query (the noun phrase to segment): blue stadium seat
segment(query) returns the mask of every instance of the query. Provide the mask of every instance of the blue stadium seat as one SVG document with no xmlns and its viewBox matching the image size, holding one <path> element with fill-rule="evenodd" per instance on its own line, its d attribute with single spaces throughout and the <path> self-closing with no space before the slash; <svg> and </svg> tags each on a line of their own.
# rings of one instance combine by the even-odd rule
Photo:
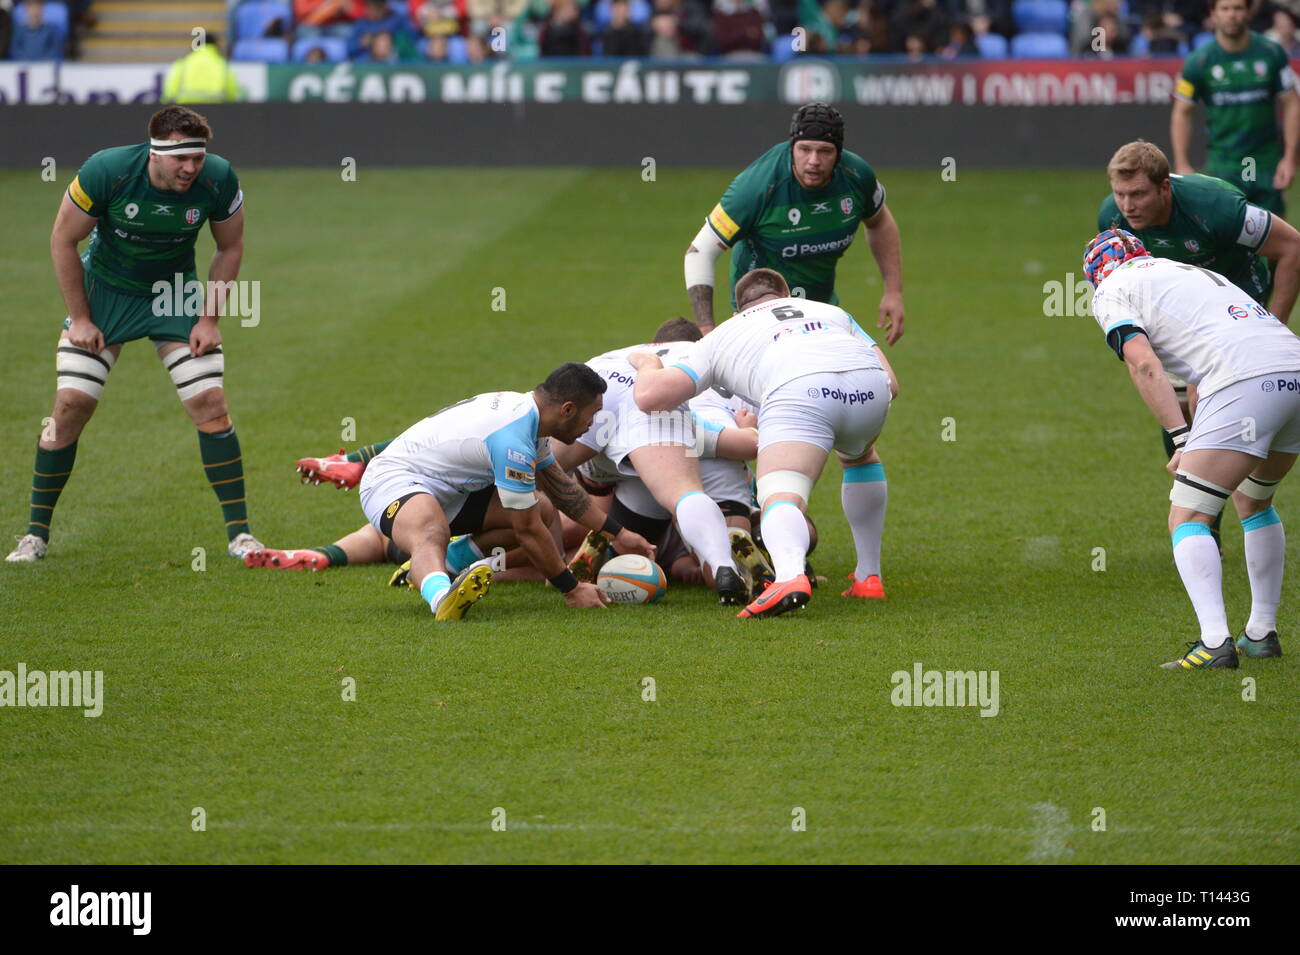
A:
<svg viewBox="0 0 1300 955">
<path fill-rule="evenodd" d="M 771 51 L 770 55 L 773 62 L 782 63 L 794 58 L 797 54 L 793 47 L 793 35 L 784 34 L 775 38 L 771 46 Z"/>
<path fill-rule="evenodd" d="M 1149 42 L 1146 36 L 1142 32 L 1138 32 L 1133 35 L 1128 49 L 1128 53 L 1133 56 L 1147 56 L 1149 53 Z"/>
<path fill-rule="evenodd" d="M 646 0 L 630 0 L 629 13 L 629 19 L 632 24 L 642 25 L 648 23 L 652 12 L 651 4 Z M 599 33 L 603 32 L 609 23 L 611 15 L 611 0 L 598 0 L 592 7 L 593 21 Z"/>
<path fill-rule="evenodd" d="M 244 38 L 235 42 L 231 59 L 235 61 L 248 61 L 274 63 L 283 63 L 289 61 L 289 49 L 287 40 L 279 38 Z"/>
<path fill-rule="evenodd" d="M 44 3 L 43 22 L 55 27 L 63 38 L 67 37 L 69 30 L 69 13 L 66 3 L 52 1 Z M 26 2 L 16 4 L 13 13 L 13 18 L 12 22 L 16 24 L 25 22 L 26 10 Z"/>
<path fill-rule="evenodd" d="M 264 37 L 272 22 L 278 18 L 282 21 L 286 32 L 292 28 L 293 20 L 291 4 L 282 0 L 246 0 L 235 10 L 235 39 L 252 39 Z"/>
<path fill-rule="evenodd" d="M 464 64 L 469 62 L 468 46 L 467 39 L 460 35 L 453 35 L 448 37 L 447 46 L 447 62 L 451 64 Z"/>
<path fill-rule="evenodd" d="M 979 50 L 981 57 L 988 59 L 999 59 L 1007 57 L 1009 48 L 1007 39 L 1000 34 L 994 33 L 976 34 L 975 43 Z"/>
<path fill-rule="evenodd" d="M 1197 34 L 1192 41 L 1191 47 L 1194 51 L 1214 40 L 1214 33 L 1211 31 L 1205 31 Z"/>
<path fill-rule="evenodd" d="M 1068 43 L 1063 35 L 1056 33 L 1021 33 L 1011 38 L 1010 51 L 1012 58 L 1062 58 L 1068 56 Z"/>
<path fill-rule="evenodd" d="M 303 62 L 311 49 L 319 47 L 323 50 L 326 62 L 341 62 L 347 60 L 347 40 L 341 37 L 329 36 L 299 38 L 294 43 L 292 49 L 292 58 L 294 62 Z"/>
<path fill-rule="evenodd" d="M 1012 10 L 1014 20 L 1019 31 L 1023 33 L 1060 33 L 1064 35 L 1069 30 L 1069 8 L 1066 0 L 1014 0 Z"/>
</svg>

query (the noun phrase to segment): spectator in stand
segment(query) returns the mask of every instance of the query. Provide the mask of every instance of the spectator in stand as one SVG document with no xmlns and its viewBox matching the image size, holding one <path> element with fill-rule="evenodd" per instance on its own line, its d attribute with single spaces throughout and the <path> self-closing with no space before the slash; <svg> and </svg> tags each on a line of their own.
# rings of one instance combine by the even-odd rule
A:
<svg viewBox="0 0 1300 955">
<path fill-rule="evenodd" d="M 754 0 L 713 0 L 712 29 L 714 50 L 717 54 L 734 59 L 763 59 L 767 44 L 764 29 L 764 17 Z"/>
<path fill-rule="evenodd" d="M 12 10 L 13 0 L 0 0 L 0 59 L 8 58 L 12 29 Z"/>
<path fill-rule="evenodd" d="M 646 30 L 639 26 L 630 22 L 630 5 L 628 0 L 611 0 L 609 24 L 602 36 L 603 56 L 645 56 L 649 53 L 650 39 Z"/>
<path fill-rule="evenodd" d="M 393 34 L 386 31 L 380 31 L 369 34 L 365 52 L 354 58 L 358 62 L 364 63 L 387 64 L 401 62 L 396 49 Z"/>
<path fill-rule="evenodd" d="M 408 0 L 411 20 L 425 36 L 448 36 L 462 33 L 466 14 L 465 0 Z"/>
<path fill-rule="evenodd" d="M 677 58 L 682 56 L 685 52 L 680 39 L 680 27 L 677 15 L 671 12 L 656 12 L 650 21 L 652 35 L 650 49 L 650 56 L 661 58 Z"/>
<path fill-rule="evenodd" d="M 850 47 L 848 52 L 852 55 L 859 56 L 865 56 L 870 54 L 873 50 L 873 44 L 870 35 L 859 30 L 854 33 Z"/>
<path fill-rule="evenodd" d="M 846 0 L 827 0 L 822 10 L 830 31 L 834 36 L 834 52 L 849 53 L 857 33 L 856 26 L 858 11 L 850 11 Z"/>
<path fill-rule="evenodd" d="M 1157 10 L 1152 10 L 1145 15 L 1140 33 L 1146 38 L 1149 55 L 1178 54 L 1180 45 L 1184 40 L 1184 35 L 1176 28 L 1177 24 L 1170 25 L 1168 16 Z"/>
<path fill-rule="evenodd" d="M 799 5 L 798 0 L 768 0 L 769 12 L 768 16 L 776 35 L 781 36 L 789 36 L 795 27 L 799 25 L 798 9 Z"/>
<path fill-rule="evenodd" d="M 890 25 L 889 9 L 885 0 L 863 0 L 859 8 L 857 22 L 859 35 L 866 38 L 870 52 L 886 53 L 891 50 L 893 43 Z M 855 50 L 863 46 L 855 39 Z"/>
<path fill-rule="evenodd" d="M 1076 3 L 1073 12 L 1073 20 L 1070 37 L 1070 51 L 1076 55 L 1097 55 L 1101 53 L 1111 54 L 1127 50 L 1129 38 L 1127 28 L 1119 18 L 1119 0 L 1089 0 L 1089 3 Z M 1099 38 L 1104 37 L 1104 50 L 1094 49 L 1094 29 L 1102 28 Z M 1103 18 L 1110 18 L 1106 24 L 1102 23 Z"/>
<path fill-rule="evenodd" d="M 894 35 L 903 37 L 903 51 L 913 58 L 935 49 L 946 43 L 949 35 L 951 19 L 936 0 L 904 0 L 894 13 Z"/>
<path fill-rule="evenodd" d="M 299 38 L 326 35 L 347 37 L 351 30 L 351 22 L 362 17 L 364 0 L 294 0 L 293 11 L 296 24 L 296 34 Z"/>
<path fill-rule="evenodd" d="M 309 48 L 302 61 L 308 64 L 318 64 L 326 62 L 326 56 L 324 48 L 320 46 L 314 46 Z"/>
<path fill-rule="evenodd" d="M 974 40 L 974 34 L 970 25 L 962 20 L 952 25 L 947 43 L 937 51 L 939 55 L 945 58 L 970 57 L 980 55 L 978 47 Z"/>
<path fill-rule="evenodd" d="M 477 33 L 471 33 L 467 40 L 467 56 L 470 63 L 477 64 L 491 60 L 495 55 L 484 35 Z"/>
<path fill-rule="evenodd" d="M 1096 42 L 1092 43 L 1090 52 L 1099 58 L 1108 59 L 1127 53 L 1129 41 L 1128 35 L 1119 18 L 1112 14 L 1103 14 L 1097 19 L 1095 29 L 1100 32 L 1096 35 Z"/>
<path fill-rule="evenodd" d="M 672 13 L 676 18 L 678 40 L 684 52 L 703 55 L 711 49 L 711 14 L 704 0 L 654 0 L 653 8 L 655 13 Z"/>
<path fill-rule="evenodd" d="M 466 0 L 466 9 L 469 19 L 469 34 L 480 34 L 489 39 L 494 28 L 502 28 L 508 33 L 511 24 L 523 14 L 528 4 L 527 0 Z"/>
<path fill-rule="evenodd" d="M 446 62 L 448 58 L 448 37 L 444 34 L 434 34 L 428 38 L 424 57 L 431 62 Z"/>
<path fill-rule="evenodd" d="M 24 17 L 13 25 L 11 45 L 11 58 L 20 61 L 56 60 L 62 59 L 62 38 L 58 29 L 44 20 L 43 0 L 27 0 Z"/>
<path fill-rule="evenodd" d="M 1279 44 L 1287 53 L 1292 58 L 1300 56 L 1300 43 L 1297 38 L 1297 30 L 1296 15 L 1290 10 L 1283 7 L 1276 7 L 1272 15 L 1272 27 L 1263 35 Z"/>
<path fill-rule="evenodd" d="M 392 54 L 399 59 L 410 59 L 414 50 L 414 44 L 409 29 L 410 25 L 405 15 L 396 13 L 384 0 L 364 0 L 364 16 L 353 24 L 349 40 L 349 56 L 353 59 L 364 59 L 365 54 L 369 53 L 373 38 L 382 33 L 387 33 Z"/>
<path fill-rule="evenodd" d="M 538 37 L 539 54 L 544 57 L 561 56 L 577 57 L 589 55 L 589 38 L 582 22 L 576 0 L 551 0 L 549 14 L 542 24 Z"/>
</svg>

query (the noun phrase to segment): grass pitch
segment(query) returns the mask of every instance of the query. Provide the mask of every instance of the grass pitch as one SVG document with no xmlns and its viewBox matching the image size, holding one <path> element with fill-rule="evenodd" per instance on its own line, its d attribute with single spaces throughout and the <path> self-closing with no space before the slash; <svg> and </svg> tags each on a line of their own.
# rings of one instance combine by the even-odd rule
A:
<svg viewBox="0 0 1300 955">
<path fill-rule="evenodd" d="M 97 720 L 70 709 L 0 709 L 0 863 L 493 862 L 808 862 L 1283 863 L 1297 856 L 1295 727 L 1300 691 L 1292 659 L 1245 661 L 1239 671 L 1180 675 L 1156 669 L 1195 637 L 1195 619 L 1173 568 L 1165 525 L 1168 487 L 1155 426 L 1090 317 L 1045 317 L 1043 285 L 1076 270 L 1106 184 L 1100 173 L 966 172 L 949 184 L 931 172 L 884 172 L 903 235 L 908 332 L 889 354 L 902 386 L 880 445 L 890 481 L 883 603 L 848 602 L 837 593 L 854 560 L 833 473 L 820 482 L 811 507 L 823 537 L 813 563 L 831 578 L 806 611 L 770 622 L 737 622 L 701 589 L 674 588 L 663 605 L 576 613 L 538 585 L 497 585 L 463 625 L 437 626 L 413 594 L 386 590 L 384 566 L 299 574 L 248 570 L 226 556 L 217 503 L 202 477 L 196 438 L 152 349 L 140 342 L 123 351 L 55 516 L 50 556 L 36 566 L 0 565 L 0 668 L 103 670 L 105 709 Z M 228 393 L 245 456 L 253 531 L 272 548 L 326 544 L 364 522 L 355 495 L 296 485 L 293 459 L 336 449 L 348 418 L 360 443 L 388 438 L 434 410 L 477 391 L 530 388 L 555 365 L 644 339 L 663 318 L 686 311 L 680 255 L 730 173 L 664 169 L 648 184 L 628 170 L 363 170 L 353 184 L 328 171 L 244 171 L 249 244 L 241 277 L 262 282 L 260 326 L 224 322 Z M 53 346 L 64 311 L 48 258 L 48 231 L 71 169 L 55 184 L 32 173 L 0 173 L 7 222 L 0 239 L 8 373 L 0 378 L 0 516 L 15 535 L 25 527 L 32 449 L 53 390 Z M 925 669 L 999 671 L 1000 711 L 892 706 L 892 672 Z M 881 283 L 861 238 L 839 268 L 843 304 L 871 330 Z M 1243 625 L 1250 604 L 1237 521 L 1225 520 L 1226 589 L 1232 625 Z M 1283 642 L 1293 655 L 1297 596 L 1293 573 L 1283 593 Z M 356 702 L 342 700 L 343 678 L 356 679 Z M 655 678 L 656 701 L 642 700 L 645 676 Z"/>
</svg>

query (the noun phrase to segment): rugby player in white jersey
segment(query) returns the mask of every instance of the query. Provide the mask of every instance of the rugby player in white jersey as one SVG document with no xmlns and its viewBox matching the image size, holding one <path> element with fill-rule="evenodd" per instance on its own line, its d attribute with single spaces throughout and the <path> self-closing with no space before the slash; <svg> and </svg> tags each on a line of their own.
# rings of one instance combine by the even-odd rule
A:
<svg viewBox="0 0 1300 955">
<path fill-rule="evenodd" d="M 878 562 L 886 501 L 883 467 L 874 446 L 898 387 L 883 353 L 847 312 L 835 306 L 791 297 L 785 280 L 776 271 L 758 268 L 736 282 L 735 293 L 740 312 L 668 364 L 648 351 L 628 356 L 637 373 L 634 398 L 643 412 L 669 408 L 708 388 L 721 388 L 758 406 L 757 498 L 761 511 L 761 534 L 772 560 L 776 580 L 740 613 L 740 617 L 769 617 L 807 605 L 812 586 L 804 571 L 810 536 L 804 514 L 813 487 L 831 451 L 835 450 L 845 471 L 840 498 L 858 550 L 854 581 L 845 596 L 884 597 Z"/>
<path fill-rule="evenodd" d="M 1168 523 L 1175 562 L 1199 621 L 1201 636 L 1180 659 L 1161 665 L 1168 669 L 1237 668 L 1239 652 L 1256 658 L 1281 656 L 1276 620 L 1283 574 L 1285 535 L 1272 501 L 1278 482 L 1290 471 L 1300 450 L 1300 339 L 1246 292 L 1219 274 L 1200 267 L 1152 257 L 1134 234 L 1113 228 L 1096 236 L 1084 250 L 1084 272 L 1095 288 L 1092 310 L 1110 345 L 1125 363 L 1140 395 L 1176 446 L 1167 468 L 1175 475 Z M 1229 631 L 1223 597 L 1221 558 L 1209 527 L 1231 496 L 1243 525 L 1245 554 L 1252 595 L 1251 616 L 1235 646 Z M 1186 426 L 1165 370 L 1195 385 L 1199 399 L 1191 427 Z"/>
<path fill-rule="evenodd" d="M 451 535 L 510 527 L 531 561 L 574 607 L 603 607 L 607 600 L 594 584 L 579 582 L 566 566 L 536 493 L 539 488 L 558 510 L 592 530 L 601 530 L 615 540 L 621 552 L 653 557 L 653 549 L 641 536 L 621 527 L 590 506 L 588 493 L 558 465 L 550 451 L 550 437 L 569 442 L 587 431 L 600 408 L 606 384 L 593 370 L 579 363 L 565 363 L 530 393 L 496 392 L 465 399 L 412 426 L 369 462 L 359 484 L 361 507 L 373 527 L 411 557 L 411 579 L 439 620 L 460 619 L 487 591 L 493 572 L 484 562 L 475 565 L 453 585 L 447 572 L 446 551 Z"/>
<path fill-rule="evenodd" d="M 772 569 L 751 535 L 751 474 L 745 462 L 753 458 L 757 449 L 756 413 L 737 397 L 724 398 L 711 389 L 687 402 L 697 437 L 695 449 L 701 488 L 724 515 L 733 559 L 749 593 L 755 580 L 761 585 L 772 579 Z M 674 510 L 661 505 L 643 481 L 613 467 L 604 454 L 598 454 L 582 464 L 577 473 L 593 485 L 603 485 L 611 497 L 609 513 L 622 525 L 633 529 L 658 545 L 661 567 L 674 579 L 673 557 L 683 558 L 677 577 L 715 587 L 716 582 L 706 563 L 696 564 L 678 531 L 672 529 Z M 687 318 L 679 317 L 661 323 L 653 337 L 654 345 L 640 347 L 659 352 L 669 343 L 696 342 L 703 336 L 699 328 Z M 590 534 L 570 565 L 583 580 L 595 575 L 605 554 L 604 538 Z M 631 370 L 621 358 L 608 366 L 630 389 Z M 632 412 L 640 414 L 627 395 Z M 588 444 L 591 438 L 586 436 L 578 441 Z M 670 552 L 663 551 L 667 539 Z M 565 454 L 557 449 L 558 458 Z"/>
<path fill-rule="evenodd" d="M 690 347 L 686 342 L 633 345 L 594 357 L 586 363 L 607 385 L 604 408 L 595 416 L 590 427 L 568 446 L 556 444 L 553 450 L 559 465 L 569 472 L 593 461 L 604 479 L 638 478 L 658 506 L 675 519 L 682 538 L 711 574 L 721 605 L 743 605 L 748 599 L 748 589 L 736 565 L 724 516 L 717 503 L 704 492 L 697 457 L 745 460 L 754 454 L 756 436 L 747 430 L 698 427 L 684 400 L 652 416 L 638 409 L 633 397 L 634 372 L 625 357 L 634 350 L 652 348 L 666 356 L 675 356 Z"/>
</svg>

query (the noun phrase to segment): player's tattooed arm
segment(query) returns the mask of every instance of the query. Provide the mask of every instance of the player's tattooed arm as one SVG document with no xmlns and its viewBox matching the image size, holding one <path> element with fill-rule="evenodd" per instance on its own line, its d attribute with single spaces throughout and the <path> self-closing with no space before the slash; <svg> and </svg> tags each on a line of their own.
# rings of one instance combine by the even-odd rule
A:
<svg viewBox="0 0 1300 955">
<path fill-rule="evenodd" d="M 710 329 L 714 328 L 713 305 L 713 287 L 708 285 L 696 285 L 688 288 L 688 294 L 697 324 L 703 329 Z"/>
<path fill-rule="evenodd" d="M 594 529 L 598 529 L 604 518 L 598 513 L 591 513 L 591 503 L 590 496 L 574 477 L 568 474 L 556 462 L 537 471 L 537 488 L 551 500 L 559 511 L 576 522 Z M 590 527 L 591 519 L 598 522 L 595 527 Z"/>
</svg>

